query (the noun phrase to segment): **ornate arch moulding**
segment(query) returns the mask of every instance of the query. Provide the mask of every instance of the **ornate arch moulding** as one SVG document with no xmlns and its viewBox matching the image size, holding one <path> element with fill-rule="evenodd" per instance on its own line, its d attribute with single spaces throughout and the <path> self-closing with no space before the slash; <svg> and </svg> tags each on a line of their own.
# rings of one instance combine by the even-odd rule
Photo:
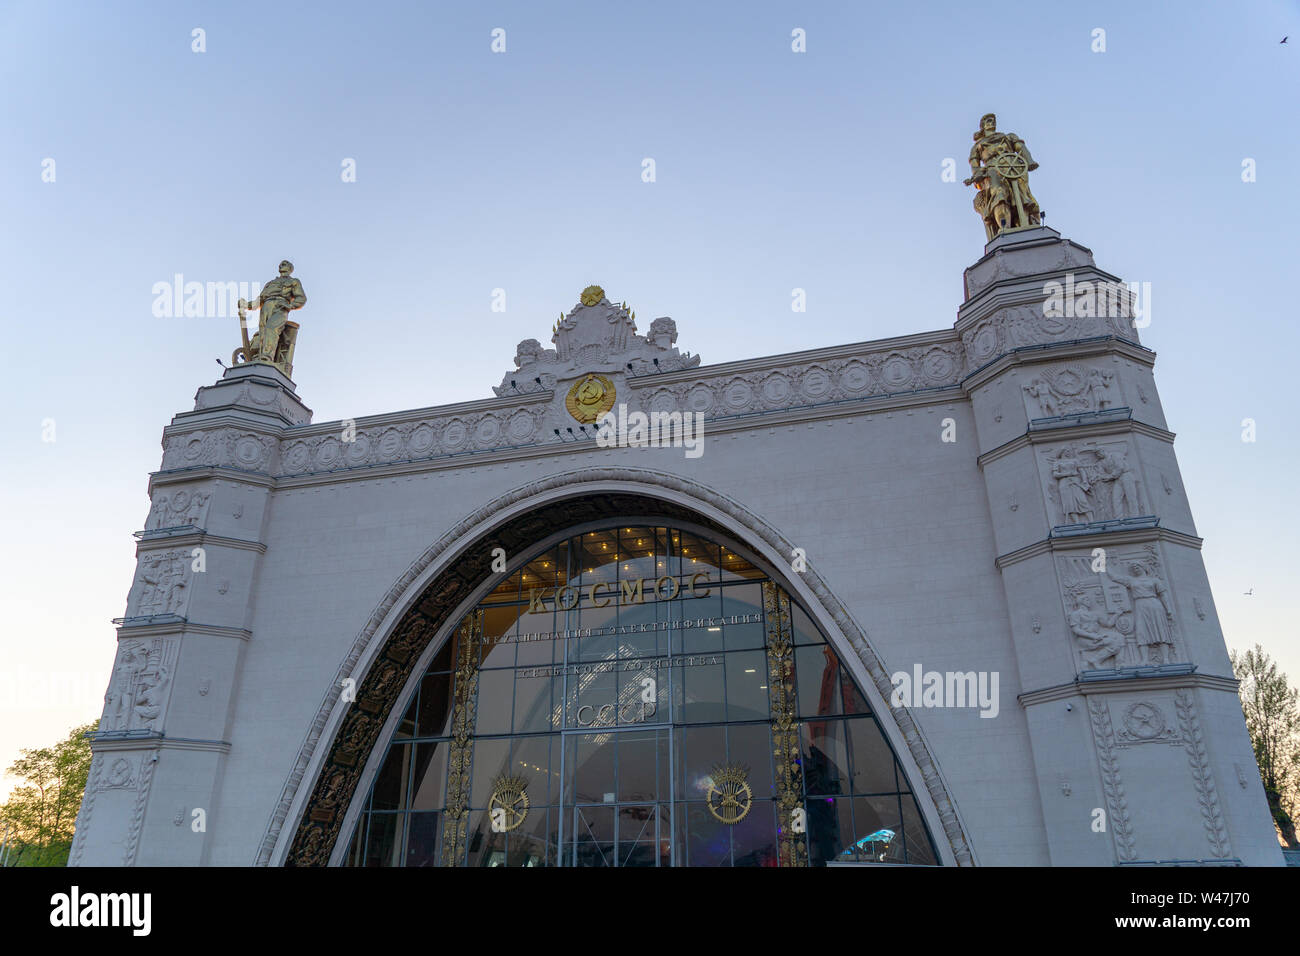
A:
<svg viewBox="0 0 1300 956">
<path fill-rule="evenodd" d="M 342 858 L 344 817 L 355 798 L 368 761 L 412 675 L 414 662 L 454 626 L 490 577 L 490 549 L 512 536 L 520 541 L 515 555 L 556 533 L 597 519 L 618 518 L 619 508 L 690 522 L 730 537 L 751 549 L 768 571 L 813 617 L 839 651 L 863 689 L 880 721 L 904 768 L 944 864 L 975 865 L 975 859 L 953 799 L 925 737 L 906 710 L 888 704 L 893 684 L 864 632 L 810 565 L 801 575 L 780 573 L 793 546 L 777 531 L 738 502 L 695 481 L 647 468 L 588 468 L 550 476 L 513 489 L 461 520 L 413 562 L 384 596 L 342 660 L 300 748 L 257 851 L 255 865 L 321 865 Z M 411 653 L 408 665 L 378 718 L 364 716 L 362 708 L 378 670 L 391 670 L 393 638 L 412 610 L 430 601 L 451 594 L 429 639 Z M 358 724 L 367 727 L 363 753 L 351 753 L 352 765 L 338 764 L 341 734 L 356 731 Z M 361 673 L 353 705 L 338 707 L 342 679 Z"/>
</svg>

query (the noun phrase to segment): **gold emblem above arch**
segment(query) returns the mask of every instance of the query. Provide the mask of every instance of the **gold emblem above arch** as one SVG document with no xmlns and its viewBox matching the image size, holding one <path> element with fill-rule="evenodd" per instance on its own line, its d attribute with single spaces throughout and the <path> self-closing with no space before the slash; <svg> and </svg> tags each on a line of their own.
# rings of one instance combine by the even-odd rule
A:
<svg viewBox="0 0 1300 956">
<path fill-rule="evenodd" d="M 615 386 L 607 376 L 595 374 L 589 374 L 571 387 L 566 398 L 566 408 L 575 420 L 582 424 L 591 424 L 613 408 L 616 398 Z"/>
</svg>

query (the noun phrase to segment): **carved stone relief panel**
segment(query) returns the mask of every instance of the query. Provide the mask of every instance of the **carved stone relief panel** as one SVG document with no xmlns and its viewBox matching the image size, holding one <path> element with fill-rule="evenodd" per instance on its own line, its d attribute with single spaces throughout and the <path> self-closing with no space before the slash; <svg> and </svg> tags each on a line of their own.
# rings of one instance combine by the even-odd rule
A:
<svg viewBox="0 0 1300 956">
<path fill-rule="evenodd" d="M 189 551 L 175 550 L 146 552 L 140 556 L 135 582 L 129 595 L 127 613 L 128 617 L 174 614 L 183 616 L 188 600 L 190 570 L 192 559 Z"/>
<path fill-rule="evenodd" d="M 1057 365 L 1053 366 L 1036 366 L 1027 371 L 1028 379 L 1022 387 L 1029 419 L 1045 418 L 1094 412 L 1122 406 L 1124 403 L 1114 369 L 1093 365 Z"/>
<path fill-rule="evenodd" d="M 219 466 L 236 468 L 247 471 L 266 472 L 273 466 L 277 440 L 272 437 L 235 429 L 200 430 L 166 437 L 163 443 L 164 453 L 161 467 L 165 470 L 188 467 Z"/>
<path fill-rule="evenodd" d="M 1045 493 L 1053 508 L 1058 524 L 1077 524 L 1151 515 L 1151 502 L 1146 493 L 1138 469 L 1136 457 L 1126 440 L 1097 439 L 1070 443 L 1053 448 L 1038 450 L 1046 482 Z"/>
<path fill-rule="evenodd" d="M 1080 671 L 1177 663 L 1177 645 L 1181 638 L 1174 612 L 1174 601 L 1162 569 L 1156 545 L 1150 544 L 1134 549 L 1106 549 L 1056 556 L 1058 576 L 1062 586 L 1065 617 Z"/>
<path fill-rule="evenodd" d="M 211 492 L 201 491 L 199 485 L 172 486 L 155 493 L 145 529 L 152 530 L 190 525 L 201 528 L 206 517 Z"/>
<path fill-rule="evenodd" d="M 163 712 L 180 648 L 176 639 L 156 638 L 151 640 L 124 640 L 120 644 L 108 690 L 105 696 L 105 705 L 100 724 L 100 731 L 160 730 L 159 719 Z"/>
</svg>

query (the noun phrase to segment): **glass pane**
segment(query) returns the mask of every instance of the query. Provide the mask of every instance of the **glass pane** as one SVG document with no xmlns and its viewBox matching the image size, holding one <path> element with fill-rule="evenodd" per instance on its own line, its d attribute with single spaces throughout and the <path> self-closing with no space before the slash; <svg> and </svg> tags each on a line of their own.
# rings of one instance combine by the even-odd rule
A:
<svg viewBox="0 0 1300 956">
<path fill-rule="evenodd" d="M 894 755 L 875 720 L 870 718 L 858 718 L 844 722 L 852 766 L 852 790 L 856 793 L 892 793 L 897 789 L 894 773 Z"/>
<path fill-rule="evenodd" d="M 544 807 L 552 802 L 552 794 L 558 800 L 559 761 L 558 739 L 552 735 L 543 735 L 514 738 L 510 772 L 527 780 L 526 790 L 531 808 Z"/>
<path fill-rule="evenodd" d="M 413 736 L 415 731 L 417 710 L 418 705 L 416 700 L 413 699 L 408 706 L 404 715 L 398 723 L 393 735 L 394 740 L 407 739 Z"/>
<path fill-rule="evenodd" d="M 725 645 L 727 650 L 758 648 L 765 647 L 766 637 L 762 620 L 761 614 L 758 621 L 750 623 L 727 624 L 724 628 Z M 744 613 L 753 615 L 758 612 L 749 611 Z M 729 621 L 732 616 L 730 611 L 726 616 Z"/>
<path fill-rule="evenodd" d="M 411 744 L 393 744 L 377 776 L 374 784 L 371 808 L 375 810 L 397 810 L 406 808 L 406 798 L 410 767 Z"/>
<path fill-rule="evenodd" d="M 518 599 L 521 582 L 521 574 L 517 571 L 503 581 L 484 598 L 484 603 L 492 603 L 511 602 Z"/>
<path fill-rule="evenodd" d="M 840 670 L 840 681 L 844 714 L 870 714 L 871 710 L 864 696 L 857 686 L 847 668 L 841 665 Z"/>
<path fill-rule="evenodd" d="M 444 741 L 434 743 L 415 744 L 415 766 L 412 810 L 438 810 L 443 808 L 449 743 Z"/>
<path fill-rule="evenodd" d="M 439 865 L 439 833 L 442 814 L 434 812 L 414 813 L 409 816 L 406 859 L 404 864 L 409 867 L 431 867 Z"/>
<path fill-rule="evenodd" d="M 622 670 L 633 664 L 621 665 L 617 674 L 618 692 L 621 703 L 619 716 L 620 724 L 661 723 L 668 719 L 668 669 L 651 666 L 657 659 L 646 659 L 646 666 L 631 670 Z M 644 701 L 644 696 L 651 696 L 651 701 Z"/>
<path fill-rule="evenodd" d="M 805 788 L 806 794 L 838 794 L 847 792 L 849 788 L 849 769 L 842 721 L 836 720 L 805 721 L 800 727 L 801 747 L 803 753 Z"/>
<path fill-rule="evenodd" d="M 937 865 L 938 861 L 935 854 L 914 797 L 910 795 L 902 795 L 901 800 L 903 825 L 905 840 L 906 863 L 916 865 Z"/>
<path fill-rule="evenodd" d="M 550 820 L 554 813 L 545 807 L 532 807 L 521 824 L 507 834 L 508 840 L 507 865 L 522 867 L 554 866 L 556 857 L 555 835 Z"/>
<path fill-rule="evenodd" d="M 578 652 L 576 659 L 586 661 L 614 659 L 617 655 L 620 639 L 616 632 L 616 626 L 618 622 L 618 610 L 612 602 L 608 607 L 586 607 L 578 614 L 569 616 L 573 619 L 573 626 L 592 630 L 592 636 L 581 638 L 570 643 L 571 652 L 575 646 Z"/>
<path fill-rule="evenodd" d="M 904 863 L 904 838 L 897 795 L 879 796 L 854 798 L 854 837 L 843 858 L 879 863 Z"/>
<path fill-rule="evenodd" d="M 804 715 L 833 715 L 841 713 L 839 693 L 839 663 L 833 651 L 828 644 L 797 647 L 795 651 L 799 714 Z"/>
<path fill-rule="evenodd" d="M 565 785 L 572 787 L 571 800 L 578 803 L 612 803 L 615 799 L 615 748 L 610 741 L 612 734 L 584 734 L 570 736 L 568 740 L 569 752 L 566 757 L 568 780 Z"/>
<path fill-rule="evenodd" d="M 660 865 L 659 808 L 657 804 L 631 804 L 618 807 L 617 861 L 620 867 L 654 867 Z"/>
<path fill-rule="evenodd" d="M 739 867 L 776 867 L 778 858 L 775 819 L 775 803 L 770 800 L 755 800 L 751 809 L 745 818 L 731 828 L 731 836 L 733 847 L 733 865 Z"/>
<path fill-rule="evenodd" d="M 686 818 L 686 848 L 689 858 L 689 865 L 695 867 L 727 867 L 731 865 L 731 852 L 730 827 L 714 818 L 704 803 L 692 803 L 678 807 L 678 814 Z"/>
<path fill-rule="evenodd" d="M 470 805 L 477 809 L 485 808 L 492 792 L 496 778 L 510 768 L 510 739 L 505 739 L 481 739 L 474 742 Z"/>
<path fill-rule="evenodd" d="M 620 561 L 618 572 L 620 580 L 635 580 L 647 577 L 657 577 L 655 570 L 655 551 L 656 537 L 653 529 L 644 527 L 619 528 L 619 537 Z"/>
<path fill-rule="evenodd" d="M 480 671 L 478 682 L 476 725 L 476 734 L 480 735 L 509 733 L 511 728 L 515 677 L 513 670 Z"/>
<path fill-rule="evenodd" d="M 680 606 L 682 618 L 687 620 L 718 619 L 722 616 L 722 606 L 721 589 L 715 586 L 711 588 L 706 587 L 704 579 L 700 579 L 697 594 L 706 590 L 710 591 L 708 596 L 692 597 L 689 585 L 692 573 L 688 569 L 678 602 Z"/>
<path fill-rule="evenodd" d="M 727 728 L 729 762 L 747 767 L 749 771 L 748 779 L 755 798 L 762 799 L 774 796 L 771 764 L 773 750 L 770 725 L 765 722 L 760 724 L 732 725 Z"/>
<path fill-rule="evenodd" d="M 678 720 L 685 723 L 725 720 L 724 689 L 724 667 L 720 660 L 718 664 L 699 664 L 674 668 L 674 681 L 678 703 L 676 708 Z"/>
<path fill-rule="evenodd" d="M 669 753 L 667 733 L 658 731 L 635 732 L 617 734 L 618 762 L 618 800 L 624 801 L 647 803 L 658 801 L 662 792 L 666 797 Z"/>
<path fill-rule="evenodd" d="M 425 675 L 422 679 L 416 724 L 416 733 L 422 737 L 445 736 L 450 734 L 451 708 L 451 675 L 446 673 Z"/>
<path fill-rule="evenodd" d="M 698 571 L 706 571 L 719 566 L 719 545 L 688 532 L 680 532 L 680 569 L 675 567 L 664 573 L 675 574 L 684 573 L 689 575 Z"/>
<path fill-rule="evenodd" d="M 516 642 L 513 640 L 519 615 L 526 607 L 518 605 L 485 609 L 483 617 L 483 635 L 481 647 L 482 667 L 487 668 L 510 667 L 515 665 Z"/>
<path fill-rule="evenodd" d="M 713 766 L 726 760 L 726 730 L 722 725 L 678 730 L 677 760 L 680 771 L 677 776 L 677 799 L 704 800 L 707 794 Z"/>
<path fill-rule="evenodd" d="M 807 614 L 796 605 L 792 605 L 791 621 L 796 644 L 819 644 L 824 643 L 824 639 Z"/>
<path fill-rule="evenodd" d="M 815 866 L 839 859 L 841 851 L 852 843 L 852 809 L 850 799 L 845 797 L 810 797 L 806 800 L 810 864 Z"/>
<path fill-rule="evenodd" d="M 364 858 L 365 839 L 369 821 L 369 814 L 362 814 L 354 830 L 353 837 L 343 865 L 353 867 L 364 865 Z"/>
<path fill-rule="evenodd" d="M 369 819 L 369 834 L 365 862 L 366 867 L 391 867 L 401 865 L 401 851 L 402 847 L 401 832 L 404 828 L 405 815 L 396 813 L 373 813 Z"/>
<path fill-rule="evenodd" d="M 467 830 L 468 867 L 490 867 L 505 866 L 507 861 L 507 834 L 492 832 L 489 815 L 485 810 L 476 810 L 470 813 Z"/>
<path fill-rule="evenodd" d="M 615 826 L 615 808 L 600 806 L 579 806 L 573 812 L 573 849 L 575 866 L 584 867 L 600 867 L 613 866 L 615 862 L 614 830 Z"/>
<path fill-rule="evenodd" d="M 571 675 L 568 680 L 568 713 L 565 726 L 578 728 L 612 727 L 617 723 L 616 706 L 617 677 L 612 668 Z"/>
<path fill-rule="evenodd" d="M 519 672 L 515 682 L 514 727 L 515 733 L 542 732 L 558 728 L 558 701 L 552 694 L 559 694 L 560 682 L 558 678 L 525 676 L 525 672 Z"/>
<path fill-rule="evenodd" d="M 726 654 L 727 719 L 731 721 L 767 720 L 769 716 L 766 655 L 761 651 L 745 651 Z"/>
<path fill-rule="evenodd" d="M 724 647 L 723 628 L 720 624 L 698 628 L 683 628 L 672 632 L 674 636 L 673 646 L 675 653 L 688 655 L 717 654 L 722 652 Z"/>
<path fill-rule="evenodd" d="M 454 634 L 445 641 L 428 668 L 428 673 L 448 672 L 453 669 L 454 654 L 457 641 Z"/>
<path fill-rule="evenodd" d="M 736 616 L 756 615 L 760 617 L 760 624 L 763 607 L 761 585 L 757 583 L 747 583 L 719 589 L 723 599 L 723 612 L 727 617 Z"/>
<path fill-rule="evenodd" d="M 529 589 L 547 589 L 555 587 L 557 580 L 557 552 L 556 548 L 550 548 L 529 562 L 523 569 L 521 598 L 526 601 L 529 599 Z"/>
<path fill-rule="evenodd" d="M 742 579 L 761 579 L 766 576 L 746 559 L 724 546 L 721 550 L 721 559 L 722 577 L 723 581 Z"/>
<path fill-rule="evenodd" d="M 574 539 L 574 559 L 576 563 L 575 567 L 581 574 L 580 580 L 581 586 L 585 589 L 598 582 L 612 582 L 616 580 L 620 550 L 617 530 L 592 531 Z"/>
</svg>

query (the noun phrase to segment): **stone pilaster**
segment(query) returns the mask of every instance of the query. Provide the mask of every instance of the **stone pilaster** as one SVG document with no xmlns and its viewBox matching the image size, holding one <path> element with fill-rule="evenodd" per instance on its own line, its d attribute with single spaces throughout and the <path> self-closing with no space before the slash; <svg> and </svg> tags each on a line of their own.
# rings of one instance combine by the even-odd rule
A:
<svg viewBox="0 0 1300 956">
<path fill-rule="evenodd" d="M 1000 235 L 965 273 L 966 298 L 956 324 L 972 370 L 962 384 L 971 401 L 1013 638 L 1052 864 L 1097 865 L 1178 861 L 1276 863 L 1275 839 L 1256 825 L 1262 792 L 1256 775 L 1240 785 L 1233 767 L 1254 764 L 1185 493 L 1152 373 L 1155 355 L 1138 340 L 1148 302 L 1134 302 L 1124 282 L 1097 267 L 1089 250 L 1042 226 Z"/>
<path fill-rule="evenodd" d="M 150 476 L 150 510 L 137 544 L 137 570 L 118 629 L 118 651 L 98 734 L 92 739 L 93 761 L 70 861 L 72 865 L 132 865 L 139 859 L 166 865 L 199 865 L 206 861 L 215 800 L 230 743 L 233 709 L 245 648 L 253 636 L 250 629 L 273 481 L 270 476 L 283 428 L 310 422 L 311 412 L 297 398 L 293 384 L 273 367 L 256 364 L 229 369 L 218 383 L 198 390 L 194 410 L 178 414 L 164 433 L 165 469 Z M 92 817 L 127 822 L 122 827 L 88 826 Z"/>
</svg>

